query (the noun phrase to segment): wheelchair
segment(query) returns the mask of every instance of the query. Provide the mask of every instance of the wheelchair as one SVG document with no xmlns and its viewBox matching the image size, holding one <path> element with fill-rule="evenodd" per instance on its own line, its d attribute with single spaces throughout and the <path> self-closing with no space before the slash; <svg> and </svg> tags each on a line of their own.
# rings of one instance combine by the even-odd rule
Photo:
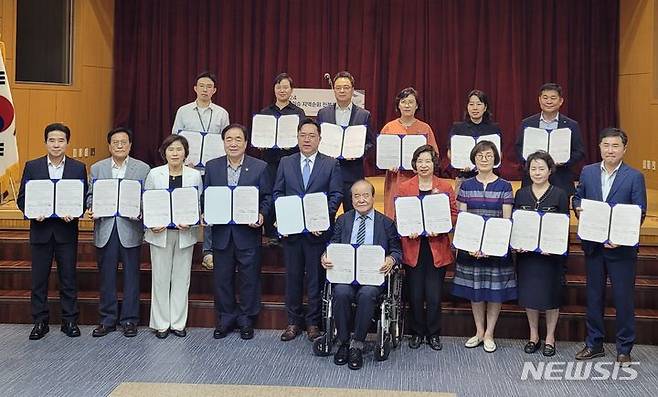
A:
<svg viewBox="0 0 658 397">
<path fill-rule="evenodd" d="M 378 307 L 372 320 L 376 323 L 376 343 L 374 351 L 376 361 L 383 361 L 387 360 L 391 350 L 399 346 L 403 337 L 404 327 L 403 277 L 402 273 L 398 268 L 394 268 L 386 277 L 386 290 L 379 297 Z M 332 350 L 336 337 L 336 330 L 332 310 L 332 284 L 326 281 L 322 297 L 322 322 L 325 332 L 313 342 L 313 353 L 318 356 L 328 356 L 332 354 Z"/>
</svg>

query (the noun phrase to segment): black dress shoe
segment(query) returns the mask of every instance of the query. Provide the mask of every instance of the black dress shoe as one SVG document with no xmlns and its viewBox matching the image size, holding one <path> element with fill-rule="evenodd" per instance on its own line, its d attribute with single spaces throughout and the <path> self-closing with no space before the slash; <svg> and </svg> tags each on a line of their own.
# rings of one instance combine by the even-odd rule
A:
<svg viewBox="0 0 658 397">
<path fill-rule="evenodd" d="M 597 349 L 593 349 L 589 347 L 586 346 L 586 347 L 576 354 L 575 359 L 578 360 L 587 360 L 599 357 L 603 357 L 605 354 L 603 347 L 601 347 Z"/>
<path fill-rule="evenodd" d="M 49 326 L 48 324 L 44 322 L 40 322 L 40 323 L 35 324 L 29 336 L 29 340 L 38 340 L 44 337 L 49 331 Z"/>
<path fill-rule="evenodd" d="M 630 366 L 630 364 L 632 360 L 630 354 L 618 354 L 616 359 L 617 363 L 619 363 L 620 366 L 625 367 Z"/>
<path fill-rule="evenodd" d="M 423 341 L 423 336 L 417 335 L 412 335 L 409 341 L 409 344 L 408 344 L 411 349 L 418 349 L 421 345 Z"/>
<path fill-rule="evenodd" d="M 442 343 L 441 343 L 439 335 L 431 335 L 428 340 L 428 343 L 432 349 L 438 351 L 442 350 Z"/>
<path fill-rule="evenodd" d="M 354 348 L 350 348 L 349 350 L 348 367 L 353 370 L 358 370 L 362 368 L 363 364 L 363 360 L 362 353 L 361 349 Z"/>
<path fill-rule="evenodd" d="M 138 332 L 137 325 L 134 323 L 130 322 L 126 322 L 123 326 L 123 335 L 126 337 L 134 337 L 136 336 Z"/>
<path fill-rule="evenodd" d="M 220 326 L 214 330 L 213 335 L 214 339 L 220 339 L 225 338 L 228 334 L 227 330 L 223 327 Z"/>
<path fill-rule="evenodd" d="M 526 345 L 524 347 L 524 352 L 528 354 L 532 354 L 536 352 L 540 349 L 541 345 L 542 344 L 538 341 L 539 342 L 528 341 Z"/>
<path fill-rule="evenodd" d="M 339 347 L 338 351 L 335 353 L 334 358 L 334 364 L 341 366 L 347 364 L 348 360 L 349 352 L 349 345 L 347 344 L 341 344 Z"/>
<path fill-rule="evenodd" d="M 101 337 L 105 336 L 111 332 L 115 332 L 116 328 L 115 326 L 107 326 L 102 324 L 98 326 L 92 331 L 92 336 L 95 337 Z"/>
<path fill-rule="evenodd" d="M 75 322 L 69 321 L 63 323 L 61 327 L 61 331 L 69 337 L 79 337 L 81 334 L 80 330 L 78 326 Z"/>
<path fill-rule="evenodd" d="M 547 357 L 551 357 L 555 355 L 556 351 L 555 346 L 550 344 L 544 344 L 543 351 L 542 349 L 542 354 Z"/>
<path fill-rule="evenodd" d="M 254 330 L 252 326 L 244 326 L 240 328 L 240 338 L 244 340 L 248 340 L 253 339 L 254 335 Z"/>
<path fill-rule="evenodd" d="M 162 331 L 157 331 L 155 332 L 155 336 L 159 339 L 164 339 L 168 337 L 169 333 L 169 329 Z"/>
<path fill-rule="evenodd" d="M 176 336 L 181 338 L 186 337 L 187 334 L 185 329 L 181 330 L 171 329 L 171 332 Z"/>
</svg>

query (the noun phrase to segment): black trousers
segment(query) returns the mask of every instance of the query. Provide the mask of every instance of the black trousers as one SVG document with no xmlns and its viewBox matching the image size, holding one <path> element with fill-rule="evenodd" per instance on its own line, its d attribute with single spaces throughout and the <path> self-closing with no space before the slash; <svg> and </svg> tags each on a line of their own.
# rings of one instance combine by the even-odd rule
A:
<svg viewBox="0 0 658 397">
<path fill-rule="evenodd" d="M 447 267 L 436 268 L 433 263 L 433 259 L 427 238 L 423 237 L 421 241 L 420 253 L 416 267 L 405 266 L 407 286 L 407 291 L 411 312 L 411 318 L 410 325 L 414 334 L 422 336 L 439 335 L 441 328 L 441 305 L 442 289 Z"/>
<path fill-rule="evenodd" d="M 122 247 L 115 224 L 108 241 L 104 247 L 97 249 L 98 264 L 100 275 L 100 303 L 99 308 L 100 324 L 108 326 L 115 326 L 118 320 L 122 325 L 128 322 L 137 324 L 139 320 L 140 268 L 139 270 L 141 246 L 129 248 Z M 117 274 L 119 260 L 123 265 L 123 298 L 119 316 L 119 308 L 117 296 Z"/>
<path fill-rule="evenodd" d="M 32 256 L 32 273 L 31 310 L 34 323 L 49 322 L 48 291 L 48 284 L 53 258 L 56 262 L 58 270 L 62 316 L 63 321 L 77 321 L 79 313 L 77 302 L 76 269 L 77 255 L 77 240 L 69 243 L 57 243 L 52 236 L 49 242 L 42 244 L 31 244 Z"/>
<path fill-rule="evenodd" d="M 364 342 L 373 317 L 374 311 L 377 305 L 377 301 L 382 289 L 376 286 L 359 286 L 344 284 L 332 284 L 333 295 L 332 304 L 337 332 L 337 338 L 340 344 L 344 344 L 349 343 L 352 320 L 352 304 L 356 302 L 356 312 L 354 315 L 354 334 L 353 339 L 356 341 Z"/>
<path fill-rule="evenodd" d="M 226 248 L 221 250 L 213 249 L 213 256 L 214 298 L 217 326 L 230 330 L 237 327 L 253 326 L 261 307 L 261 296 L 260 273 L 261 269 L 260 252 L 260 247 L 238 250 L 231 239 Z M 235 275 L 237 267 L 239 282 L 239 306 L 236 302 L 235 291 Z"/>
<path fill-rule="evenodd" d="M 325 272 L 320 263 L 320 258 L 327 246 L 322 242 L 315 243 L 302 238 L 291 241 L 284 237 L 283 242 L 284 257 L 286 265 L 286 290 L 285 299 L 288 318 L 288 324 L 302 326 L 319 326 L 321 315 L 321 288 L 325 279 Z M 308 308 L 304 316 L 303 301 L 304 281 L 306 281 L 308 301 Z"/>
</svg>

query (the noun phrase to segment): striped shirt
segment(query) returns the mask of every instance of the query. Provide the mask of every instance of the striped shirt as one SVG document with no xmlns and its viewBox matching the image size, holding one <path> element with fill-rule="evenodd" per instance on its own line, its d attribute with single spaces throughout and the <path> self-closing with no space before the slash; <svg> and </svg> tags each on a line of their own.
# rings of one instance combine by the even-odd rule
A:
<svg viewBox="0 0 658 397">
<path fill-rule="evenodd" d="M 507 181 L 501 178 L 489 183 L 485 189 L 483 184 L 474 177 L 464 181 L 461 185 L 457 197 L 457 201 L 466 204 L 468 212 L 487 217 L 503 217 L 502 206 L 505 204 L 513 205 L 513 192 L 511 184 Z"/>
</svg>

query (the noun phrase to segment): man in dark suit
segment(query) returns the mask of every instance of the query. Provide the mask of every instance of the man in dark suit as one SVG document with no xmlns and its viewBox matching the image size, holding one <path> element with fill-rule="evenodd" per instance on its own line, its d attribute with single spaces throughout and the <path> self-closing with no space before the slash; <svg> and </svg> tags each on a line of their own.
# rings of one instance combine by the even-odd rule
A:
<svg viewBox="0 0 658 397">
<path fill-rule="evenodd" d="M 356 125 L 363 125 L 367 126 L 368 130 L 366 137 L 365 151 L 363 158 L 355 159 L 340 159 L 341 172 L 343 179 L 343 211 L 346 212 L 352 209 L 352 203 L 350 189 L 354 182 L 364 177 L 364 167 L 363 162 L 368 152 L 373 146 L 375 141 L 370 128 L 370 112 L 357 106 L 352 103 L 352 99 L 354 91 L 354 78 L 348 71 L 343 71 L 336 74 L 333 78 L 333 88 L 336 100 L 336 104 L 327 106 L 319 110 L 316 120 L 318 124 L 325 122 L 335 124 L 344 127 Z"/>
<path fill-rule="evenodd" d="M 116 330 L 117 321 L 122 325 L 124 337 L 133 337 L 137 335 L 137 325 L 139 321 L 140 289 L 139 283 L 140 273 L 140 257 L 144 231 L 144 226 L 140 219 L 115 216 L 94 219 L 94 244 L 97 248 L 97 254 L 100 279 L 99 325 L 92 332 L 92 337 L 101 337 Z M 132 130 L 120 127 L 107 132 L 107 140 L 111 156 L 92 165 L 90 169 L 91 178 L 87 198 L 88 216 L 93 218 L 93 181 L 99 179 L 123 179 L 144 182 L 150 170 L 147 164 L 137 159 L 129 157 L 132 141 Z M 117 297 L 117 274 L 119 260 L 123 266 L 123 296 L 120 314 Z"/>
<path fill-rule="evenodd" d="M 622 365 L 628 365 L 632 361 L 630 355 L 635 339 L 634 292 L 637 256 L 637 247 L 619 246 L 608 242 L 604 244 L 582 240 L 582 247 L 585 254 L 587 274 L 587 308 L 586 317 L 588 334 L 586 340 L 586 346 L 575 356 L 578 361 L 604 356 L 603 342 L 605 334 L 604 317 L 606 275 L 610 277 L 616 314 L 616 337 L 617 361 Z M 582 212 L 581 199 L 604 201 L 610 204 L 634 204 L 641 207 L 643 220 L 647 207 L 647 196 L 643 174 L 622 162 L 628 140 L 624 131 L 616 128 L 606 128 L 600 133 L 599 146 L 603 161 L 586 166 L 581 173 L 577 190 L 573 198 L 573 205 L 578 216 Z"/>
<path fill-rule="evenodd" d="M 288 326 L 281 336 L 281 340 L 286 341 L 292 340 L 301 333 L 302 327 L 305 323 L 309 341 L 319 336 L 319 326 L 321 311 L 320 285 L 325 279 L 324 272 L 320 264 L 320 258 L 331 235 L 331 227 L 328 231 L 297 234 L 283 237 L 282 243 L 286 265 L 286 305 L 288 317 Z M 298 131 L 298 144 L 300 152 L 281 159 L 273 192 L 274 201 L 281 196 L 300 195 L 319 192 L 327 193 L 329 217 L 332 224 L 343 195 L 341 171 L 339 161 L 318 152 L 319 143 L 321 138 L 319 125 L 311 119 L 305 119 L 300 124 Z M 307 282 L 308 307 L 305 317 L 303 310 L 303 286 L 305 275 Z"/>
<path fill-rule="evenodd" d="M 375 187 L 366 180 L 359 180 L 351 187 L 351 196 L 354 208 L 338 218 L 335 225 L 331 243 L 378 245 L 384 249 L 386 257 L 380 269 L 382 273 L 389 273 L 394 265 L 402 262 L 402 254 L 400 242 L 395 223 L 384 215 L 374 210 L 375 194 Z M 333 284 L 333 310 L 337 332 L 337 339 L 340 347 L 334 357 L 334 362 L 337 366 L 349 363 L 349 369 L 360 369 L 363 364 L 362 352 L 367 334 L 379 296 L 382 292 L 382 287 L 365 285 Z M 326 254 L 322 256 L 322 266 L 327 269 L 333 266 Z M 350 343 L 350 325 L 354 317 L 354 334 Z M 356 314 L 352 315 L 352 303 L 356 303 Z"/>
<path fill-rule="evenodd" d="M 40 217 L 30 221 L 30 240 L 32 256 L 32 281 L 31 308 L 34 326 L 28 339 L 35 340 L 43 338 L 49 331 L 48 282 L 53 259 L 57 262 L 60 285 L 60 300 L 62 312 L 62 320 L 61 331 L 70 337 L 80 337 L 80 331 L 77 325 L 78 311 L 77 298 L 76 275 L 78 228 L 78 219 L 68 216 L 57 218 L 48 218 Z M 84 164 L 64 155 L 70 138 L 70 129 L 61 123 L 47 125 L 44 132 L 47 155 L 27 162 L 23 172 L 17 203 L 21 211 L 25 212 L 25 184 L 31 180 L 42 180 L 77 179 L 83 182 L 85 195 L 87 190 L 87 174 Z"/>
<path fill-rule="evenodd" d="M 549 131 L 561 128 L 567 128 L 571 130 L 571 152 L 569 160 L 565 163 L 556 164 L 556 172 L 552 173 L 550 177 L 550 182 L 564 190 L 569 196 L 573 195 L 575 190 L 574 185 L 574 175 L 571 169 L 573 166 L 583 159 L 585 155 L 582 138 L 579 127 L 578 122 L 564 115 L 559 113 L 560 108 L 564 101 L 562 94 L 562 89 L 560 85 L 553 83 L 546 83 L 540 87 L 538 100 L 541 110 L 541 112 L 523 120 L 519 128 L 517 135 L 517 140 L 515 146 L 518 158 L 522 165 L 525 163 L 522 155 L 524 138 L 524 130 L 528 127 L 532 127 L 545 129 Z M 526 172 L 521 185 L 525 186 L 531 183 L 529 177 Z"/>
<path fill-rule="evenodd" d="M 245 155 L 248 139 L 247 128 L 239 124 L 231 124 L 223 129 L 222 134 L 226 155 L 207 162 L 204 180 L 204 188 L 211 186 L 256 186 L 259 192 L 259 213 L 257 222 L 249 225 L 228 224 L 228 225 L 212 225 L 213 271 L 215 294 L 216 327 L 213 335 L 215 339 L 222 339 L 237 326 L 240 328 L 240 337 L 245 340 L 252 339 L 254 335 L 253 326 L 260 309 L 260 272 L 261 262 L 260 253 L 262 226 L 264 219 L 268 214 L 271 206 L 271 183 L 267 173 L 267 162 Z M 240 304 L 236 305 L 234 280 L 237 267 L 240 281 Z"/>
</svg>

